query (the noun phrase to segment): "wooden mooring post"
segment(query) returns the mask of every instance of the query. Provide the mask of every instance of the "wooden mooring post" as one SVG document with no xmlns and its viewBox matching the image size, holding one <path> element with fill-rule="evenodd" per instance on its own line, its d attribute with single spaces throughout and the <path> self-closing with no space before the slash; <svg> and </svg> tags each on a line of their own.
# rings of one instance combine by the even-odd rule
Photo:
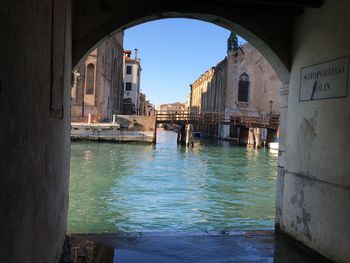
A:
<svg viewBox="0 0 350 263">
<path fill-rule="evenodd" d="M 190 147 L 188 146 L 193 146 L 193 137 L 194 139 L 193 132 L 193 125 L 191 124 L 184 125 L 186 124 L 182 125 L 178 132 L 177 140 L 177 144 L 186 145 L 184 146 Z"/>
</svg>

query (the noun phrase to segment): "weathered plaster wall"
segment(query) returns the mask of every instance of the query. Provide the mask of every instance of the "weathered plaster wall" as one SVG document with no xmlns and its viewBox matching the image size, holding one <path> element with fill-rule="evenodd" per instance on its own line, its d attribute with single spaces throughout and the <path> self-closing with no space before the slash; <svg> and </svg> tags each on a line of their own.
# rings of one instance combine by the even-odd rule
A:
<svg viewBox="0 0 350 263">
<path fill-rule="evenodd" d="M 350 55 L 350 41 L 349 37 L 350 25 L 350 2 L 346 0 L 339 0 L 335 1 L 327 0 L 322 8 L 315 10 L 306 10 L 302 16 L 295 20 L 295 26 L 292 61 L 292 67 L 289 94 L 287 124 L 287 136 L 285 157 L 281 162 L 278 187 L 280 200 L 277 205 L 279 210 L 277 221 L 285 232 L 325 255 L 340 262 L 350 262 L 350 252 L 349 248 L 350 240 L 350 139 L 349 135 L 350 123 L 350 97 L 303 102 L 299 102 L 299 93 L 301 68 L 345 56 Z"/>
<path fill-rule="evenodd" d="M 17 263 L 59 262 L 65 236 L 68 196 L 69 160 L 70 156 L 69 125 L 70 106 L 69 93 L 71 69 L 70 0 L 64 8 L 65 1 L 55 1 L 54 20 L 54 31 L 52 35 L 52 0 L 29 0 L 21 1 L 3 0 L 0 6 L 0 32 L 2 36 L 0 46 L 2 50 L 0 68 L 0 123 L 1 127 L 0 146 L 1 157 L 0 162 L 0 262 Z M 67 8 L 67 17 L 63 10 Z"/>
</svg>

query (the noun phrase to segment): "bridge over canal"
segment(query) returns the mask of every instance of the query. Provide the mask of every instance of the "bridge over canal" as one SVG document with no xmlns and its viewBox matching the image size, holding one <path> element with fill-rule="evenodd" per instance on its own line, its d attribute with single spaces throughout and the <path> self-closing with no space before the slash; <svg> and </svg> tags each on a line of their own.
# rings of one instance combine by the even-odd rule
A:
<svg viewBox="0 0 350 263">
<path fill-rule="evenodd" d="M 234 113 L 226 114 L 218 112 L 201 112 L 179 111 L 158 111 L 156 114 L 156 127 L 159 124 L 174 126 L 178 125 L 180 129 L 178 131 L 178 143 L 189 145 L 191 144 L 194 133 L 203 133 L 207 135 L 215 136 L 222 139 L 230 139 L 234 140 L 239 144 L 260 146 L 261 130 L 258 128 L 264 128 L 269 130 L 264 138 L 264 142 L 271 142 L 276 135 L 279 128 L 279 114 L 263 114 L 259 115 L 255 114 L 240 114 Z M 228 128 L 228 133 L 220 133 L 222 129 Z M 232 128 L 234 132 L 230 133 Z"/>
<path fill-rule="evenodd" d="M 278 129 L 279 123 L 279 114 L 266 114 L 257 116 L 255 115 L 251 115 L 225 114 L 217 112 L 200 112 L 178 111 L 162 111 L 160 112 L 156 112 L 156 122 L 160 124 L 168 123 L 184 125 L 191 124 L 221 125 L 230 125 L 243 127 L 250 128 L 259 128 Z"/>
</svg>

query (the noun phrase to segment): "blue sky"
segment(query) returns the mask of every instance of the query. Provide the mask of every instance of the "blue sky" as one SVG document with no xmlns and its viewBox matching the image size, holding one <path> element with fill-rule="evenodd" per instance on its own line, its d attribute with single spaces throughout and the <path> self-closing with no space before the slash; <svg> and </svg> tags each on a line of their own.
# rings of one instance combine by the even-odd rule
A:
<svg viewBox="0 0 350 263">
<path fill-rule="evenodd" d="M 125 31 L 124 48 L 132 50 L 138 48 L 142 66 L 141 85 L 141 90 L 146 94 L 147 98 L 157 105 L 164 103 L 177 102 L 175 101 L 184 102 L 190 90 L 189 85 L 208 69 L 225 58 L 227 46 L 227 38 L 231 35 L 229 31 L 213 24 L 191 19 L 163 19 L 136 26 Z"/>
</svg>

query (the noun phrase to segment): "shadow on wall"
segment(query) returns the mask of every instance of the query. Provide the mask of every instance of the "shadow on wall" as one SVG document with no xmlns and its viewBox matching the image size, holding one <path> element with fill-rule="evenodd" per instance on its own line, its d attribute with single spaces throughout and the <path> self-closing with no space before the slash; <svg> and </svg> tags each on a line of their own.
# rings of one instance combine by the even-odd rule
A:
<svg viewBox="0 0 350 263">
<path fill-rule="evenodd" d="M 139 131 L 153 131 L 155 130 L 156 120 L 155 116 L 147 116 L 127 115 L 117 115 L 117 119 L 116 120 L 118 124 L 120 124 L 120 130 Z"/>
</svg>

